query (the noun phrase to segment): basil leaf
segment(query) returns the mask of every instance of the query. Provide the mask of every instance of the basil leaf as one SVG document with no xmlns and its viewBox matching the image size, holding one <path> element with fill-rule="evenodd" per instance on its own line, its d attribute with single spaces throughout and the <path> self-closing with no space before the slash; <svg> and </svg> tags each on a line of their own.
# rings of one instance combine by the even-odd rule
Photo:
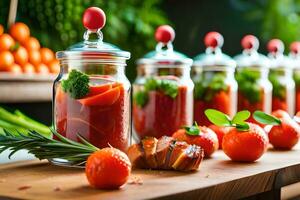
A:
<svg viewBox="0 0 300 200">
<path fill-rule="evenodd" d="M 200 135 L 200 131 L 201 132 L 196 122 L 195 121 L 194 125 L 190 126 L 191 127 L 186 126 L 184 127 L 186 132 L 186 134 L 196 136 Z"/>
<path fill-rule="evenodd" d="M 232 125 L 229 116 L 217 110 L 213 109 L 207 109 L 206 111 L 205 109 L 205 113 L 206 117 L 210 120 L 209 121 L 216 125 L 221 126 L 230 126 Z"/>
<path fill-rule="evenodd" d="M 172 98 L 176 98 L 176 97 L 178 94 L 178 86 L 176 82 L 175 81 L 165 80 L 161 80 L 159 88 L 160 89 L 163 91 L 164 91 L 164 93 Z"/>
<path fill-rule="evenodd" d="M 237 113 L 236 114 L 233 118 L 232 121 L 233 124 L 240 124 L 242 123 L 250 117 L 251 113 L 247 110 L 242 110 L 244 111 L 240 111 Z"/>
<path fill-rule="evenodd" d="M 145 91 L 138 91 L 134 94 L 133 99 L 134 102 L 137 106 L 142 107 L 148 102 L 148 93 Z"/>
<path fill-rule="evenodd" d="M 265 113 L 261 111 L 255 111 L 253 114 L 253 118 L 258 122 L 263 124 L 274 125 L 279 125 L 281 124 L 281 120 L 271 115 Z"/>
<path fill-rule="evenodd" d="M 248 131 L 250 127 L 248 126 L 250 125 L 245 122 L 241 122 L 243 123 L 236 124 L 236 129 L 239 131 Z"/>
</svg>

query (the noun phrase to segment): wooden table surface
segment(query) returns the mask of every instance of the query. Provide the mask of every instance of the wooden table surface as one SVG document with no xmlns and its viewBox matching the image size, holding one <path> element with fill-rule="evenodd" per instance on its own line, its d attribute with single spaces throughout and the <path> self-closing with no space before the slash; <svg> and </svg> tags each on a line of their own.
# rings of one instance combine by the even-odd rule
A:
<svg viewBox="0 0 300 200">
<path fill-rule="evenodd" d="M 83 169 L 64 168 L 52 165 L 46 162 L 35 161 L 25 161 L 0 165 L 0 196 L 4 197 L 34 199 L 87 199 L 91 200 L 96 199 L 116 199 L 120 200 L 137 199 L 181 199 L 185 196 L 185 199 L 232 199 L 243 198 L 270 191 L 277 191 L 282 187 L 300 181 L 300 149 L 298 146 L 297 149 L 292 151 L 276 151 L 270 150 L 258 161 L 254 163 L 236 163 L 229 160 L 222 151 L 218 151 L 211 159 L 204 160 L 200 167 L 199 171 L 192 173 L 184 173 L 169 171 L 134 170 L 130 179 L 137 179 L 142 181 L 142 184 L 128 184 L 120 190 L 107 191 L 97 190 L 90 187 L 85 177 Z M 270 193 L 274 196 L 274 192 Z M 277 196 L 272 198 L 280 198 Z M 22 190 L 23 188 L 30 187 Z"/>
</svg>

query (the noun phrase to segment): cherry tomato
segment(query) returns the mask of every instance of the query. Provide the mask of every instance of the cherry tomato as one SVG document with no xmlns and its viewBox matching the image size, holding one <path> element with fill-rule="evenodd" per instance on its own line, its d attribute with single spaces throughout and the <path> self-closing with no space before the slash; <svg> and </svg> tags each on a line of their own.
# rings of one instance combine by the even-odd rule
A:
<svg viewBox="0 0 300 200">
<path fill-rule="evenodd" d="M 13 24 L 10 29 L 9 32 L 12 37 L 17 41 L 22 43 L 26 41 L 30 36 L 30 31 L 29 27 L 25 24 L 21 22 L 16 22 L 18 23 Z"/>
<path fill-rule="evenodd" d="M 14 63 L 14 58 L 11 52 L 7 51 L 3 51 L 1 52 L 0 53 L 0 71 L 6 70 L 6 69 Z"/>
<path fill-rule="evenodd" d="M 13 63 L 15 64 L 10 65 L 12 66 L 7 67 L 5 71 L 10 72 L 14 74 L 21 74 L 22 73 L 22 69 L 20 65 Z"/>
<path fill-rule="evenodd" d="M 29 50 L 29 62 L 35 66 L 38 66 L 41 62 L 41 56 L 39 51 L 35 50 L 31 50 L 30 52 Z"/>
<path fill-rule="evenodd" d="M 29 63 L 27 63 L 23 65 L 22 68 L 23 73 L 28 74 L 34 74 L 35 73 L 35 69 L 33 65 Z"/>
<path fill-rule="evenodd" d="M 37 64 L 39 65 L 35 65 L 35 69 L 36 73 L 41 74 L 49 74 L 50 72 L 49 73 L 49 69 L 45 64 L 41 63 Z"/>
<path fill-rule="evenodd" d="M 48 48 L 41 48 L 40 51 L 42 64 L 43 63 L 47 65 L 52 61 L 53 61 L 55 57 L 53 51 Z"/>
<path fill-rule="evenodd" d="M 15 42 L 12 37 L 8 34 L 4 33 L 5 34 L 0 35 L 0 51 L 4 51 L 9 50 L 15 45 Z"/>
<path fill-rule="evenodd" d="M 54 74 L 58 74 L 60 72 L 60 68 L 59 61 L 55 59 L 51 61 L 48 65 L 50 72 Z"/>
<path fill-rule="evenodd" d="M 131 164 L 129 159 L 127 155 L 123 152 L 115 148 L 108 147 L 110 148 L 104 148 L 94 153 L 88 157 L 85 170 L 86 176 L 91 186 L 100 189 L 116 189 L 120 187 L 126 183 L 130 175 L 131 171 Z"/>
<path fill-rule="evenodd" d="M 19 46 L 18 49 L 13 52 L 14 58 L 16 63 L 22 66 L 26 64 L 28 61 L 28 53 L 26 49 L 22 46 Z"/>
<path fill-rule="evenodd" d="M 29 38 L 22 43 L 25 48 L 29 51 L 38 50 L 40 49 L 40 45 L 39 41 L 35 38 L 33 37 L 31 37 Z"/>
<path fill-rule="evenodd" d="M 4 28 L 0 23 L 0 34 L 1 36 L 4 32 Z"/>
</svg>

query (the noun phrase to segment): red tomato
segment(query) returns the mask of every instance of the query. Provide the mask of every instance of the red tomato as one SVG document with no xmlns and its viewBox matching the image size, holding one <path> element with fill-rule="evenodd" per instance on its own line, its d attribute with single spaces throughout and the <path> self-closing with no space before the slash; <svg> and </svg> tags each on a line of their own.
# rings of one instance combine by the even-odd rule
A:
<svg viewBox="0 0 300 200">
<path fill-rule="evenodd" d="M 181 129 L 175 132 L 172 136 L 174 138 L 180 141 L 184 141 L 188 143 L 189 144 L 194 144 L 203 148 L 205 157 L 209 157 L 218 149 L 219 145 L 217 135 L 210 129 L 204 126 L 203 127 L 199 127 L 200 129 L 200 134 L 198 135 L 190 135 L 186 133 L 185 129 Z"/>
<path fill-rule="evenodd" d="M 100 189 L 116 189 L 120 187 L 126 183 L 130 175 L 131 171 L 131 164 L 129 159 L 127 155 L 123 152 L 117 149 L 113 148 L 104 148 L 94 153 L 88 157 L 85 170 L 86 176 L 91 186 Z"/>
<path fill-rule="evenodd" d="M 18 23 L 13 24 L 10 29 L 9 31 L 11 36 L 16 40 L 22 43 L 23 42 L 29 38 L 30 36 L 30 32 L 29 27 L 25 24 L 20 22 L 16 22 Z"/>
<path fill-rule="evenodd" d="M 78 101 L 82 104 L 88 106 L 96 106 L 94 105 L 103 106 L 108 106 L 114 104 L 118 99 L 120 95 L 120 87 L 116 87 L 116 88 L 111 89 L 103 93 L 89 97 L 83 98 L 79 100 Z"/>
<path fill-rule="evenodd" d="M 15 42 L 12 37 L 8 34 L 4 33 L 5 34 L 0 35 L 0 51 L 4 51 L 9 50 L 15 45 Z"/>
<path fill-rule="evenodd" d="M 11 52 L 7 51 L 3 51 L 1 52 L 0 53 L 0 71 L 6 70 L 9 67 L 14 63 L 14 58 Z"/>
<path fill-rule="evenodd" d="M 281 124 L 272 126 L 271 130 L 269 131 L 268 135 L 270 142 L 276 150 L 277 149 L 291 149 L 298 143 L 300 135 L 300 126 L 294 121 L 290 118 L 281 117 Z"/>
<path fill-rule="evenodd" d="M 239 131 L 235 128 L 231 128 L 228 133 L 224 135 L 222 143 L 222 147 L 225 154 L 234 161 L 253 162 L 258 159 L 264 154 L 267 149 L 268 143 L 268 138 L 263 129 L 259 126 L 255 124 L 249 123 L 250 129 L 247 131 Z"/>
<path fill-rule="evenodd" d="M 22 66 L 23 73 L 28 74 L 34 74 L 35 73 L 35 69 L 33 65 L 29 63 L 26 63 L 26 64 Z"/>
<path fill-rule="evenodd" d="M 219 149 L 222 149 L 222 143 L 223 137 L 230 129 L 230 127 L 222 127 L 215 125 L 210 125 L 209 128 L 213 130 L 216 134 L 218 138 L 219 145 Z"/>
<path fill-rule="evenodd" d="M 15 62 L 20 65 L 22 66 L 26 64 L 28 61 L 28 53 L 26 49 L 22 46 L 20 46 L 17 50 L 13 52 Z"/>
</svg>

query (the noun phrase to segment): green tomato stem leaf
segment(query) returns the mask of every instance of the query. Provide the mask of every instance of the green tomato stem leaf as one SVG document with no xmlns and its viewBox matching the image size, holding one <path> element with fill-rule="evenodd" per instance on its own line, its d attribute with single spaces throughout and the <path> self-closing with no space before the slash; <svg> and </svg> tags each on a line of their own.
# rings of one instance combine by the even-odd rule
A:
<svg viewBox="0 0 300 200">
<path fill-rule="evenodd" d="M 255 111 L 253 114 L 253 118 L 258 122 L 263 124 L 274 125 L 279 125 L 281 124 L 281 120 L 271 115 L 265 113 L 261 111 Z"/>
<path fill-rule="evenodd" d="M 236 124 L 235 126 L 238 131 L 248 131 L 250 127 L 248 126 L 250 125 L 245 122 L 241 122 L 243 123 Z"/>
<path fill-rule="evenodd" d="M 218 126 L 230 126 L 232 125 L 229 116 L 217 110 L 213 109 L 208 109 L 204 111 L 206 112 L 205 113 L 206 117 L 210 120 L 209 121 Z"/>
<path fill-rule="evenodd" d="M 251 113 L 247 110 L 242 110 L 244 111 L 240 111 L 237 113 L 236 114 L 233 118 L 232 121 L 233 124 L 240 124 L 244 122 L 246 120 L 251 116 Z"/>
<path fill-rule="evenodd" d="M 195 121 L 194 124 L 191 126 L 185 126 L 184 128 L 186 132 L 186 134 L 194 136 L 196 136 L 200 135 L 200 131 L 201 132 L 197 123 Z"/>
</svg>

